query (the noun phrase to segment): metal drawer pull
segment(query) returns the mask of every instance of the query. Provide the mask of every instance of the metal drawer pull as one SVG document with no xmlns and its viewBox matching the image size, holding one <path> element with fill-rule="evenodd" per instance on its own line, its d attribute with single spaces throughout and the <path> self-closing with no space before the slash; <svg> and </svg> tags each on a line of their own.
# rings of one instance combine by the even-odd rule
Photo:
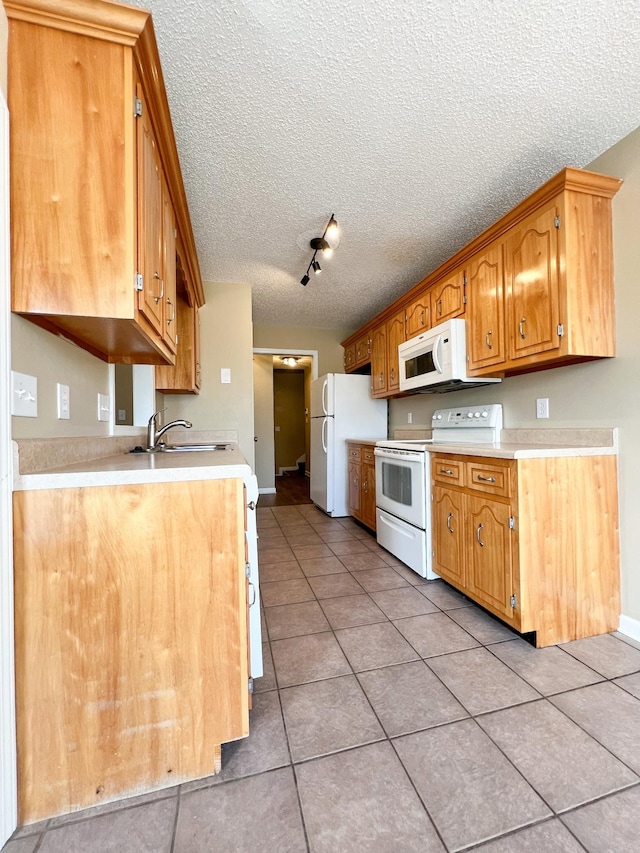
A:
<svg viewBox="0 0 640 853">
<path fill-rule="evenodd" d="M 161 291 L 159 295 L 155 297 L 156 305 L 164 296 L 165 290 L 165 286 L 163 278 L 156 271 L 154 274 L 154 279 L 159 280 L 161 284 Z"/>
<path fill-rule="evenodd" d="M 522 340 L 523 340 L 527 337 L 526 336 L 524 332 L 524 323 L 526 322 L 526 318 L 524 316 L 519 323 L 519 333 Z"/>
<path fill-rule="evenodd" d="M 489 330 L 485 336 L 485 340 L 487 348 L 491 350 L 493 347 L 491 342 L 490 342 L 492 334 L 492 330 Z"/>
<path fill-rule="evenodd" d="M 454 471 L 451 469 L 445 469 L 441 468 L 439 472 L 439 473 L 447 475 L 452 476 L 454 475 Z"/>
<path fill-rule="evenodd" d="M 480 547 L 484 547 L 484 543 L 481 541 L 480 537 L 480 533 L 483 528 L 483 524 L 479 524 L 476 530 L 476 539 Z"/>
<path fill-rule="evenodd" d="M 451 526 L 451 520 L 453 517 L 453 513 L 449 513 L 448 517 L 447 518 L 447 528 L 451 534 L 454 534 L 454 531 Z"/>
<path fill-rule="evenodd" d="M 255 585 L 251 582 L 249 582 L 249 587 L 253 594 L 248 606 L 251 607 L 255 604 L 256 600 L 256 590 Z"/>
<path fill-rule="evenodd" d="M 496 481 L 495 477 L 485 477 L 479 474 L 477 476 L 477 481 L 491 483 L 495 483 Z"/>
</svg>

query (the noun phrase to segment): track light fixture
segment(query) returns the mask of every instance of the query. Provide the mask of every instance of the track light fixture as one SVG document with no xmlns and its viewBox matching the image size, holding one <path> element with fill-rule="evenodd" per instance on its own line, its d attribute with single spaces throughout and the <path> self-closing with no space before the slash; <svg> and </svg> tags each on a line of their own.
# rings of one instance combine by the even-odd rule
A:
<svg viewBox="0 0 640 853">
<path fill-rule="evenodd" d="M 319 262 L 316 258 L 318 252 L 322 252 L 324 257 L 329 258 L 334 250 L 326 236 L 334 239 L 337 234 L 337 222 L 332 213 L 330 219 L 321 237 L 315 237 L 310 240 L 310 246 L 313 251 L 313 255 L 305 273 L 300 282 L 303 286 L 307 285 L 310 279 L 309 275 L 310 269 L 316 274 L 321 274 L 321 267 Z"/>
</svg>

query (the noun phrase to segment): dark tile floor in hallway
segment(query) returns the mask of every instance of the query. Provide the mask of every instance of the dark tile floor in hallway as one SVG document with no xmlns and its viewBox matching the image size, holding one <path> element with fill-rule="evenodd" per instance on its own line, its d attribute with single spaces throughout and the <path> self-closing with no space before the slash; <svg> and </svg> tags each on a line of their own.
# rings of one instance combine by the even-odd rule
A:
<svg viewBox="0 0 640 853">
<path fill-rule="evenodd" d="M 136 799 L 66 816 L 18 831 L 3 853 L 243 853 L 347 853 L 389 853 L 476 850 L 485 853 L 635 853 L 640 847 L 640 646 L 613 634 L 537 650 L 441 581 L 425 582 L 377 545 L 373 536 L 350 519 L 330 519 L 312 505 L 258 507 L 259 547 L 263 615 L 265 674 L 256 684 L 249 739 L 224 746 L 222 774 Z"/>
</svg>

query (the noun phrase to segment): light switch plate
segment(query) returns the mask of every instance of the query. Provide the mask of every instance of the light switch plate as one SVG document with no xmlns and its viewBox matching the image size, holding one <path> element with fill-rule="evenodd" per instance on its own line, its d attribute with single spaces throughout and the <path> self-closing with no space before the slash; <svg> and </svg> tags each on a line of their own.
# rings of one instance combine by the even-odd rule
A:
<svg viewBox="0 0 640 853">
<path fill-rule="evenodd" d="M 69 386 L 57 382 L 57 415 L 58 419 L 70 419 L 70 395 Z"/>
<path fill-rule="evenodd" d="M 38 416 L 37 403 L 37 377 L 13 371 L 11 371 L 11 413 L 16 416 L 23 417 L 32 417 L 34 418 Z"/>
<path fill-rule="evenodd" d="M 231 381 L 231 370 L 228 368 L 221 368 L 221 378 L 220 380 L 222 384 L 229 384 Z"/>
<path fill-rule="evenodd" d="M 98 394 L 97 416 L 97 420 L 104 422 L 109 421 L 110 417 L 110 398 L 108 395 Z"/>
</svg>

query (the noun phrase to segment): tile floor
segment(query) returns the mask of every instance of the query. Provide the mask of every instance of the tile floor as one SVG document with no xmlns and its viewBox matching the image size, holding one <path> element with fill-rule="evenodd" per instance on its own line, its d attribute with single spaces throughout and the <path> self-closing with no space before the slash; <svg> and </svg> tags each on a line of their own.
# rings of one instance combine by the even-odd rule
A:
<svg viewBox="0 0 640 853">
<path fill-rule="evenodd" d="M 54 819 L 18 830 L 3 853 L 206 853 L 284 853 L 360 851 L 386 853 L 476 850 L 486 853 L 631 853 L 640 850 L 640 646 L 613 634 L 538 651 L 441 581 L 425 582 L 376 545 L 375 539 L 350 519 L 331 520 L 310 505 L 258 508 L 260 568 L 265 632 L 265 675 L 256 684 L 249 739 L 224 746 L 222 774 L 133 800 Z"/>
</svg>

